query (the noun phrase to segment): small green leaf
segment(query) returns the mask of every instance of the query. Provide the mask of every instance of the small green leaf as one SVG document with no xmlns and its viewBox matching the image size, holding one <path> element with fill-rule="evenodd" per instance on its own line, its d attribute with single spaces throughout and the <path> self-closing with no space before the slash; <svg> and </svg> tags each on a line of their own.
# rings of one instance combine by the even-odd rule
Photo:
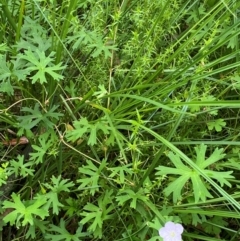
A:
<svg viewBox="0 0 240 241">
<path fill-rule="evenodd" d="M 106 166 L 106 160 L 103 160 L 99 167 L 97 167 L 89 160 L 86 161 L 88 165 L 84 166 L 79 168 L 79 173 L 82 177 L 82 174 L 86 174 L 83 176 L 84 177 L 77 180 L 77 183 L 81 183 L 78 189 L 82 189 L 89 188 L 91 196 L 92 195 L 94 195 L 97 190 L 98 192 L 99 188 L 99 181 L 101 172 Z"/>
<path fill-rule="evenodd" d="M 64 220 L 62 218 L 60 221 L 60 226 L 52 225 L 51 223 L 50 227 L 49 232 L 52 232 L 52 234 L 48 233 L 46 235 L 46 239 L 49 240 L 49 239 L 52 241 L 63 241 L 61 240 L 68 241 L 78 241 L 85 240 L 89 235 L 89 233 L 87 232 L 82 232 L 82 225 L 79 225 L 78 229 L 77 229 L 75 234 L 71 234 L 65 227 L 66 225 Z"/>
<path fill-rule="evenodd" d="M 47 74 L 57 81 L 63 79 L 63 76 L 57 73 L 57 71 L 59 71 L 63 69 L 67 66 L 62 66 L 61 63 L 60 63 L 56 65 L 54 63 L 54 57 L 55 53 L 53 52 L 50 53 L 49 56 L 45 56 L 45 52 L 37 49 L 34 53 L 29 47 L 29 49 L 24 51 L 24 54 L 19 54 L 18 57 L 27 61 L 27 65 L 26 63 L 27 68 L 26 69 L 32 73 L 31 79 L 33 84 L 37 82 L 38 80 L 41 84 L 46 83 L 47 83 L 46 74 Z"/>
<path fill-rule="evenodd" d="M 31 114 L 28 115 L 24 114 L 23 116 L 19 116 L 18 119 L 20 122 L 19 124 L 20 128 L 25 128 L 23 129 L 29 130 L 36 126 L 40 123 L 44 125 L 44 127 L 49 127 L 51 130 L 54 126 L 56 121 L 60 119 L 58 118 L 64 115 L 62 113 L 54 112 L 54 111 L 59 107 L 54 105 L 50 110 L 47 110 L 47 112 L 39 110 L 40 105 L 38 104 L 40 103 L 36 103 L 34 107 L 34 109 L 32 109 L 28 107 L 24 107 L 20 110 L 23 112 L 27 112 Z"/>
<path fill-rule="evenodd" d="M 147 201 L 148 201 L 148 197 L 144 194 L 143 190 L 141 189 L 137 192 L 135 193 L 133 190 L 129 189 L 125 189 L 127 190 L 120 191 L 117 196 L 116 199 L 119 203 L 119 205 L 122 205 L 129 200 L 131 200 L 130 205 L 131 208 L 136 209 L 137 203 L 139 201 L 143 201 L 143 203 Z"/>
<path fill-rule="evenodd" d="M 8 221 L 12 225 L 16 223 L 17 228 L 21 225 L 24 226 L 28 224 L 33 225 L 33 220 L 34 216 L 38 216 L 42 218 L 43 220 L 47 215 L 48 217 L 48 212 L 44 209 L 42 209 L 42 206 L 47 203 L 45 202 L 47 201 L 45 197 L 41 197 L 40 199 L 33 200 L 31 205 L 26 203 L 26 205 L 20 200 L 20 196 L 14 193 L 12 194 L 13 202 L 8 201 L 4 201 L 3 204 L 3 208 L 8 209 L 6 208 L 14 209 L 14 210 L 5 216 L 3 220 L 7 223 Z M 20 224 L 20 220 L 22 220 L 21 224 Z"/>
<path fill-rule="evenodd" d="M 9 79 L 8 80 L 2 81 L 0 84 L 0 92 L 6 93 L 10 96 L 14 94 L 14 90 L 12 85 Z"/>
<path fill-rule="evenodd" d="M 171 152 L 168 155 L 175 167 L 176 168 L 170 167 L 160 166 L 156 168 L 156 175 L 181 175 L 173 181 L 169 183 L 167 187 L 163 190 L 168 197 L 172 192 L 173 196 L 173 202 L 175 203 L 181 198 L 184 186 L 187 182 L 191 181 L 195 202 L 197 202 L 200 200 L 204 201 L 208 198 L 212 198 L 213 197 L 210 193 L 207 188 L 207 183 L 202 178 L 199 173 L 187 166 L 183 164 L 179 156 Z M 231 175 L 232 171 L 226 172 L 218 172 L 211 170 L 211 165 L 222 159 L 225 155 L 222 149 L 216 148 L 212 154 L 207 158 L 205 157 L 207 148 L 203 143 L 199 146 L 194 148 L 196 152 L 196 160 L 195 162 L 209 178 L 215 179 L 222 185 L 220 186 L 226 185 L 231 186 L 231 183 L 227 180 L 235 178 Z"/>
<path fill-rule="evenodd" d="M 98 206 L 91 203 L 86 204 L 83 209 L 85 210 L 79 214 L 84 217 L 80 222 L 82 224 L 86 224 L 90 225 L 88 229 L 88 231 L 93 232 L 95 238 L 102 238 L 102 231 L 103 223 L 105 220 L 112 219 L 113 217 L 112 212 L 114 208 L 114 207 L 111 202 L 112 198 L 113 199 L 112 195 L 112 191 L 106 191 L 103 195 L 98 198 Z"/>
<path fill-rule="evenodd" d="M 93 96 L 97 96 L 97 98 L 100 98 L 106 95 L 107 94 L 108 94 L 107 90 L 105 89 L 104 85 L 100 85 L 97 87 L 101 90 L 99 91 L 95 91 L 93 95 Z"/>
<path fill-rule="evenodd" d="M 44 196 L 48 199 L 47 202 L 46 207 L 48 210 L 51 206 L 53 209 L 53 213 L 55 214 L 59 214 L 60 207 L 61 208 L 65 206 L 59 201 L 59 194 L 64 191 L 65 192 L 70 192 L 70 191 L 69 187 L 73 187 L 74 185 L 72 181 L 67 180 L 69 179 L 61 180 L 61 176 L 58 176 L 58 178 L 55 178 L 54 175 L 51 179 L 53 185 L 48 184 L 42 184 L 47 188 L 51 190 L 51 191 L 43 195 Z"/>
<path fill-rule="evenodd" d="M 209 130 L 213 130 L 214 129 L 218 132 L 222 131 L 222 129 L 225 125 L 226 127 L 226 122 L 222 119 L 216 119 L 218 120 L 208 122 L 207 125 Z"/>
<path fill-rule="evenodd" d="M 10 165 L 9 170 L 14 173 L 16 177 L 19 175 L 23 177 L 27 177 L 28 175 L 33 176 L 35 171 L 36 170 L 29 168 L 32 167 L 34 164 L 34 162 L 30 161 L 25 161 L 23 154 L 22 156 L 18 155 L 17 158 L 17 162 L 16 160 L 12 160 L 10 161 Z"/>
<path fill-rule="evenodd" d="M 214 217 L 207 220 L 207 222 L 204 222 L 201 226 L 203 227 L 204 231 L 210 234 L 215 235 L 219 235 L 221 231 L 221 227 L 226 227 L 228 224 L 228 222 L 224 221 L 223 217 L 218 216 L 214 216 Z"/>
</svg>

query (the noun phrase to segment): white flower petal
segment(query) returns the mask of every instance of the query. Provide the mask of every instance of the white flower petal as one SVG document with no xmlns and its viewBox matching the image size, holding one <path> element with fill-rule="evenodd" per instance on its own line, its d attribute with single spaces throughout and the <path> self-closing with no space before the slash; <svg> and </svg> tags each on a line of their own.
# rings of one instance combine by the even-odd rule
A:
<svg viewBox="0 0 240 241">
<path fill-rule="evenodd" d="M 183 230 L 183 226 L 180 224 L 175 224 L 175 230 L 178 234 L 182 234 L 184 229 Z"/>
<path fill-rule="evenodd" d="M 169 236 L 169 231 L 165 229 L 167 228 L 164 227 L 160 229 L 159 232 L 160 237 L 164 238 L 168 236 Z"/>
<path fill-rule="evenodd" d="M 169 221 L 165 224 L 165 228 L 170 229 L 168 230 L 173 230 L 174 229 L 176 224 L 170 221 Z"/>
<path fill-rule="evenodd" d="M 176 224 L 170 221 L 168 221 L 165 225 L 165 226 L 160 229 L 159 232 L 160 237 L 164 238 L 163 239 L 163 241 L 180 241 L 182 240 L 182 236 L 181 235 L 183 231 L 184 230 L 182 225 L 180 224 Z"/>
</svg>

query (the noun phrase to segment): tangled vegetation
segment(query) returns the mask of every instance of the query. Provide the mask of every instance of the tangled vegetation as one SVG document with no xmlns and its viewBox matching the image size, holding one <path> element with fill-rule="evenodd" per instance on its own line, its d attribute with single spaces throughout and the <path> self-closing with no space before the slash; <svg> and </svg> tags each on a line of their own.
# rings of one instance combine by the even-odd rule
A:
<svg viewBox="0 0 240 241">
<path fill-rule="evenodd" d="M 239 130 L 240 52 L 239 45 L 240 1 L 228 0 L 70 0 L 50 0 L 0 0 L 0 161 L 0 240 L 8 241 L 43 240 L 62 241 L 95 240 L 124 241 L 154 240 L 167 241 L 158 235 L 174 227 L 184 227 L 178 234 L 185 241 L 207 240 L 211 241 L 226 240 L 230 241 L 239 240 L 240 196 L 239 186 L 240 154 Z"/>
</svg>

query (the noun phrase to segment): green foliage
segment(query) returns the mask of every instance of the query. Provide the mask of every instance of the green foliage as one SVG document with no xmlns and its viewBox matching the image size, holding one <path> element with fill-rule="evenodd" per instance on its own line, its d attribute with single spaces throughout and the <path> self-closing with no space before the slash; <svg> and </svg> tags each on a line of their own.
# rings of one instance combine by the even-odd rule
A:
<svg viewBox="0 0 240 241">
<path fill-rule="evenodd" d="M 11 70 L 10 70 L 8 65 L 9 65 L 6 61 L 6 56 L 2 55 L 2 57 L 0 54 L 0 65 L 1 63 L 0 77 L 1 83 L 0 81 L 1 92 L 6 93 L 9 95 L 12 95 L 14 91 L 13 87 L 10 82 L 9 77 L 12 75 Z"/>
<path fill-rule="evenodd" d="M 3 186 L 1 185 L 6 184 L 6 181 L 8 178 L 7 166 L 10 164 L 7 162 L 5 163 L 3 163 L 0 168 L 0 186 Z"/>
<path fill-rule="evenodd" d="M 60 116 L 64 115 L 62 114 L 57 112 L 53 112 L 59 107 L 57 106 L 53 106 L 50 110 L 46 111 L 45 109 L 43 114 L 41 110 L 39 110 L 39 103 L 35 104 L 34 109 L 26 107 L 24 107 L 20 110 L 23 112 L 27 112 L 31 114 L 27 115 L 19 116 L 18 119 L 20 121 L 19 125 L 21 129 L 19 130 L 22 131 L 25 129 L 25 130 L 29 130 L 36 126 L 40 123 L 43 126 L 47 127 L 51 129 L 53 128 L 55 123 L 53 121 L 55 120 L 53 119 L 58 120 Z"/>
<path fill-rule="evenodd" d="M 144 190 L 139 190 L 136 194 L 133 190 L 125 189 L 127 190 L 120 191 L 117 196 L 116 199 L 118 201 L 119 205 L 123 205 L 125 203 L 130 200 L 130 207 L 134 209 L 136 209 L 138 200 L 139 201 L 146 202 L 148 199 L 148 197 L 146 197 L 143 191 Z"/>
<path fill-rule="evenodd" d="M 47 199 L 46 207 L 47 209 L 52 208 L 53 215 L 54 214 L 59 214 L 60 207 L 63 207 L 63 203 L 62 205 L 59 201 L 58 195 L 62 192 L 70 192 L 70 190 L 69 188 L 74 186 L 73 182 L 67 182 L 70 180 L 61 180 L 61 176 L 60 176 L 57 178 L 55 178 L 54 175 L 51 179 L 53 185 L 47 184 L 49 183 L 44 184 L 45 187 L 51 191 L 48 192 L 44 195 Z"/>
<path fill-rule="evenodd" d="M 68 37 L 68 43 L 74 43 L 72 47 L 74 49 L 72 50 L 83 49 L 94 49 L 94 50 L 91 54 L 92 57 L 95 58 L 101 55 L 102 54 L 104 54 L 104 57 L 107 58 L 111 57 L 112 55 L 111 51 L 116 50 L 117 50 L 116 46 L 107 45 L 109 44 L 103 42 L 103 36 L 99 35 L 97 32 L 93 31 L 89 31 L 82 27 L 82 29 L 78 32 L 76 32 L 76 35 Z"/>
<path fill-rule="evenodd" d="M 9 170 L 15 174 L 15 177 L 19 176 L 24 177 L 29 176 L 27 175 L 33 176 L 35 170 L 30 168 L 34 165 L 34 163 L 30 161 L 28 162 L 24 162 L 24 156 L 22 155 L 17 157 L 17 162 L 16 160 L 12 160 L 10 161 L 10 165 Z"/>
<path fill-rule="evenodd" d="M 24 54 L 20 54 L 19 53 L 18 58 L 26 60 L 26 71 L 31 75 L 30 79 L 31 79 L 33 84 L 38 81 L 42 84 L 46 82 L 47 84 L 46 74 L 47 74 L 57 81 L 63 79 L 63 76 L 59 74 L 56 72 L 65 68 L 65 66 L 61 66 L 61 63 L 54 65 L 53 60 L 54 62 L 54 53 L 52 52 L 47 56 L 46 57 L 44 52 L 40 52 L 38 49 L 33 53 L 31 49 L 27 49 L 29 50 L 24 51 Z M 36 74 L 31 74 L 34 73 Z"/>
<path fill-rule="evenodd" d="M 106 122 L 104 121 L 99 120 L 96 124 L 90 124 L 87 119 L 88 118 L 81 118 L 81 120 L 79 121 L 74 121 L 74 127 L 75 129 L 68 131 L 66 137 L 68 140 L 69 141 L 75 141 L 83 137 L 84 134 L 89 133 L 90 133 L 90 135 L 88 139 L 88 145 L 93 145 L 97 143 L 97 134 L 100 130 L 101 131 L 106 135 L 109 134 L 109 127 L 108 127 Z"/>
<path fill-rule="evenodd" d="M 212 121 L 207 123 L 208 127 L 209 130 L 213 130 L 214 129 L 218 132 L 222 131 L 222 129 L 225 125 L 226 127 L 226 122 L 222 119 L 217 119 L 219 120 Z"/>
<path fill-rule="evenodd" d="M 29 223 L 31 225 L 33 225 L 34 216 L 35 217 L 39 216 L 42 220 L 43 219 L 49 215 L 47 210 L 45 210 L 42 208 L 45 203 L 46 205 L 46 198 L 42 197 L 32 201 L 21 202 L 20 195 L 13 193 L 12 196 L 13 202 L 8 201 L 4 201 L 3 204 L 3 208 L 10 208 L 14 210 L 5 216 L 3 220 L 7 223 L 10 222 L 11 225 L 15 224 L 17 226 L 15 227 L 25 226 Z"/>
<path fill-rule="evenodd" d="M 88 235 L 89 237 L 89 233 L 85 232 L 82 232 L 82 227 L 80 224 L 78 229 L 77 229 L 75 234 L 72 234 L 67 231 L 65 227 L 65 223 L 63 219 L 61 219 L 60 222 L 60 227 L 54 225 L 50 225 L 50 227 L 49 231 L 53 233 L 54 234 L 49 234 L 49 232 L 46 236 L 47 241 L 48 240 L 57 241 L 65 240 L 66 241 L 77 241 L 86 240 L 81 238 L 87 238 Z"/>
<path fill-rule="evenodd" d="M 176 175 L 181 175 L 169 184 L 164 190 L 164 191 L 167 196 L 173 193 L 173 200 L 175 204 L 182 196 L 182 190 L 188 181 L 191 181 L 193 193 L 194 194 L 195 202 L 199 202 L 199 198 L 200 199 L 205 202 L 207 198 L 211 198 L 213 197 L 209 191 L 208 192 L 207 186 L 200 175 L 194 170 L 183 164 L 183 163 L 178 155 L 171 152 L 168 155 L 175 167 L 175 168 L 163 166 L 160 166 L 155 169 L 159 170 L 155 173 L 158 175 L 167 175 L 171 174 Z M 231 175 L 232 171 L 224 172 L 218 172 L 211 170 L 211 166 L 216 162 L 224 158 L 223 149 L 216 148 L 212 154 L 206 159 L 206 152 L 207 146 L 202 143 L 199 147 L 195 147 L 196 155 L 196 160 L 195 162 L 202 171 L 208 176 L 213 179 L 216 179 L 222 186 L 227 184 L 230 188 L 231 185 L 228 179 L 235 178 Z"/>
<path fill-rule="evenodd" d="M 52 154 L 54 157 L 55 152 L 54 149 L 58 141 L 58 137 L 56 135 L 54 131 L 49 130 L 49 131 L 43 134 L 42 134 L 38 137 L 38 141 L 37 145 L 31 145 L 32 149 L 33 149 L 31 153 L 29 154 L 30 156 L 29 160 L 34 161 L 35 164 L 38 164 L 44 162 L 46 156 Z"/>
<path fill-rule="evenodd" d="M 220 235 L 221 231 L 221 227 L 225 227 L 227 224 L 227 222 L 221 217 L 214 217 L 212 218 L 202 225 L 204 229 L 205 232 L 215 235 Z"/>
<path fill-rule="evenodd" d="M 48 222 L 47 221 L 43 221 L 35 218 L 33 220 L 33 225 L 30 225 L 28 230 L 26 234 L 26 238 L 29 239 L 29 238 L 35 240 L 37 236 L 37 232 L 35 231 L 39 230 L 44 234 L 47 230 L 47 226 Z"/>
<path fill-rule="evenodd" d="M 90 194 L 94 196 L 95 192 L 99 191 L 99 180 L 101 173 L 106 166 L 107 165 L 106 160 L 103 160 L 100 165 L 101 166 L 97 167 L 89 160 L 86 161 L 88 165 L 79 168 L 79 173 L 80 175 L 84 174 L 85 177 L 83 178 L 78 179 L 77 182 L 81 185 L 77 188 L 80 189 L 80 190 L 88 187 L 90 188 Z"/>
<path fill-rule="evenodd" d="M 183 240 L 215 240 L 239 239 L 239 187 L 239 100 L 239 1 L 185 1 L 181 0 L 157 1 L 144 0 L 138 1 L 77 0 L 67 1 L 0 1 L 1 8 L 0 21 L 0 191 L 0 240 L 58 240 L 160 240 L 158 230 L 168 221 L 182 223 L 184 227 Z"/>
<path fill-rule="evenodd" d="M 91 204 L 93 203 L 88 203 L 84 206 L 83 210 L 84 210 L 80 215 L 84 217 L 80 222 L 81 224 L 91 223 L 91 224 L 88 229 L 89 231 L 94 233 L 94 237 L 97 238 L 102 238 L 102 230 L 103 222 L 106 220 L 112 219 L 113 217 L 114 216 L 110 213 L 114 210 L 114 206 L 110 204 L 112 204 L 112 191 L 108 191 L 97 199 L 97 205 Z"/>
<path fill-rule="evenodd" d="M 122 165 L 118 167 L 114 167 L 107 169 L 112 172 L 111 173 L 109 176 L 110 178 L 114 178 L 114 181 L 121 184 L 124 184 L 126 181 L 127 176 L 132 175 L 133 175 L 133 170 L 131 168 L 131 164 L 127 164 L 129 165 Z"/>
</svg>

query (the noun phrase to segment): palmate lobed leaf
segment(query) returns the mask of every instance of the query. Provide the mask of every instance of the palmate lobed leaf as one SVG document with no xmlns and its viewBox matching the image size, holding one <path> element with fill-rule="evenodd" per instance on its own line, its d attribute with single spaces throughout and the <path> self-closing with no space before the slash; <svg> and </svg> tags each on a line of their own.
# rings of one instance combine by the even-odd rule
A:
<svg viewBox="0 0 240 241">
<path fill-rule="evenodd" d="M 62 179 L 61 176 L 58 176 L 57 178 L 53 176 L 51 179 L 52 183 L 52 185 L 48 183 L 44 183 L 41 185 L 44 185 L 47 189 L 51 189 L 47 193 L 42 195 L 38 195 L 38 198 L 41 198 L 41 196 L 47 199 L 47 201 L 45 207 L 47 209 L 52 208 L 53 215 L 54 214 L 59 214 L 59 212 L 64 205 L 59 201 L 61 192 L 70 192 L 70 187 L 74 186 L 73 182 L 68 179 Z"/>
<path fill-rule="evenodd" d="M 44 160 L 44 156 L 51 145 L 52 143 L 50 141 L 46 142 L 46 139 L 45 139 L 40 136 L 39 139 L 40 145 L 42 146 L 32 145 L 32 150 L 33 148 L 34 152 L 31 152 L 30 155 L 30 160 L 33 160 L 34 162 L 34 163 L 38 164 L 43 162 Z"/>
<path fill-rule="evenodd" d="M 66 203 L 63 208 L 65 211 L 66 209 L 66 215 L 71 217 L 72 216 L 75 214 L 78 214 L 79 212 L 78 199 L 75 199 L 70 197 L 66 199 L 65 198 L 65 203 Z"/>
<path fill-rule="evenodd" d="M 9 64 L 6 60 L 6 56 L 4 55 L 0 55 L 0 80 L 5 80 L 9 78 L 10 76 L 11 78 L 12 72 L 10 68 L 10 62 Z"/>
<path fill-rule="evenodd" d="M 194 193 L 195 200 L 197 203 L 199 199 L 200 200 L 205 201 L 207 197 L 209 198 L 213 198 L 213 197 L 207 189 L 204 182 L 203 181 L 201 177 L 197 172 L 193 171 L 191 177 L 193 193 Z"/>
<path fill-rule="evenodd" d="M 26 162 L 24 156 L 22 155 L 18 155 L 17 158 L 17 160 L 12 159 L 10 162 L 11 166 L 10 164 L 9 170 L 14 173 L 16 177 L 19 176 L 23 177 L 32 176 L 34 175 L 35 170 L 30 167 L 33 167 L 34 165 L 35 164 L 31 161 Z"/>
<path fill-rule="evenodd" d="M 58 215 L 60 210 L 61 210 L 62 206 L 63 208 L 64 206 L 63 204 L 59 202 L 59 199 L 57 193 L 56 193 L 52 191 L 49 192 L 43 195 L 39 195 L 36 197 L 40 198 L 44 197 L 47 201 L 44 207 L 45 209 L 50 210 L 48 209 L 52 208 L 52 212 L 53 214 L 57 214 Z"/>
<path fill-rule="evenodd" d="M 85 118 L 81 118 L 79 121 L 75 121 L 73 122 L 74 128 L 75 129 L 68 130 L 66 134 L 66 137 L 68 141 L 73 141 L 73 142 L 78 140 L 80 138 L 86 133 L 88 132 L 89 127 L 89 123 L 87 119 L 87 118 L 83 117 Z"/>
<path fill-rule="evenodd" d="M 138 200 L 139 201 L 143 201 L 144 203 L 149 200 L 148 199 L 148 198 L 145 194 L 141 188 L 138 192 L 134 192 L 134 191 L 130 189 L 125 189 L 127 190 L 120 191 L 117 196 L 116 199 L 118 201 L 119 205 L 122 205 L 127 202 L 125 201 L 131 200 L 130 205 L 131 208 L 136 209 Z"/>
<path fill-rule="evenodd" d="M 31 129 L 39 123 L 41 123 L 45 125 L 45 127 L 47 127 L 52 128 L 55 124 L 56 121 L 60 119 L 58 118 L 64 115 L 61 113 L 55 112 L 55 110 L 59 107 L 55 105 L 50 109 L 46 111 L 48 112 L 44 112 L 38 108 L 40 107 L 39 103 L 36 103 L 33 109 L 28 107 L 24 107 L 20 110 L 23 112 L 28 112 L 31 114 L 27 115 L 19 116 L 18 119 L 20 123 L 19 122 L 19 127 L 27 130 Z"/>
<path fill-rule="evenodd" d="M 221 232 L 221 225 L 222 227 L 226 227 L 228 226 L 228 222 L 227 222 L 223 219 L 224 218 L 219 216 L 215 216 L 213 217 L 209 220 L 208 221 L 208 222 L 203 223 L 202 226 L 205 232 L 212 234 L 219 235 Z"/>
<path fill-rule="evenodd" d="M 199 200 L 206 201 L 207 198 L 211 198 L 213 197 L 206 187 L 206 183 L 202 178 L 199 173 L 194 170 L 183 164 L 180 158 L 177 154 L 170 152 L 168 155 L 175 167 L 175 168 L 170 167 L 160 166 L 156 168 L 157 172 L 156 175 L 170 175 L 168 174 L 177 175 L 181 175 L 177 179 L 171 182 L 164 190 L 165 193 L 168 197 L 172 192 L 173 196 L 173 200 L 175 204 L 179 198 L 180 200 L 182 191 L 185 185 L 189 181 L 191 181 L 194 194 L 195 202 L 198 202 Z M 212 164 L 224 158 L 225 154 L 222 153 L 223 149 L 216 148 L 212 154 L 206 159 L 205 155 L 206 155 L 207 146 L 202 144 L 198 147 L 194 148 L 196 152 L 196 160 L 195 162 L 202 171 L 210 178 L 217 180 L 221 185 L 221 186 L 226 185 L 231 187 L 231 183 L 226 179 L 232 179 L 235 177 L 231 175 L 232 171 L 226 172 L 217 172 L 210 169 Z M 209 167 L 209 169 L 205 168 Z"/>
<path fill-rule="evenodd" d="M 47 224 L 50 222 L 46 221 L 40 220 L 36 218 L 33 218 L 34 225 L 30 225 L 26 234 L 26 238 L 28 238 L 26 239 L 31 238 L 32 240 L 36 239 L 36 229 L 38 228 L 40 229 L 42 233 L 46 233 L 47 229 Z"/>
<path fill-rule="evenodd" d="M 216 119 L 218 120 L 211 121 L 207 123 L 208 128 L 209 130 L 213 130 L 214 129 L 218 132 L 222 131 L 223 127 L 226 126 L 226 122 L 222 119 Z"/>
<path fill-rule="evenodd" d="M 96 144 L 97 144 L 97 135 L 101 129 L 101 132 L 105 134 L 109 134 L 109 128 L 106 123 L 100 120 L 96 123 L 94 124 L 90 124 L 87 119 L 86 117 L 82 118 L 78 121 L 74 121 L 74 123 L 73 124 L 75 129 L 74 129 L 67 131 L 66 138 L 70 141 L 76 141 L 80 138 L 85 134 L 90 134 L 88 138 L 88 142 L 87 143 L 92 146 Z"/>
<path fill-rule="evenodd" d="M 194 148 L 196 152 L 197 156 L 196 160 L 196 164 L 200 167 L 204 169 L 209 166 L 218 161 L 224 158 L 225 154 L 223 154 L 223 150 L 222 148 L 220 149 L 216 148 L 212 154 L 206 160 L 205 157 L 207 146 L 203 144 L 202 144 L 199 146 Z"/>
<path fill-rule="evenodd" d="M 60 227 L 51 224 L 50 227 L 49 231 L 54 233 L 52 234 L 47 233 L 46 237 L 49 241 L 50 238 L 50 240 L 59 241 L 63 240 L 68 241 L 80 241 L 83 240 L 78 238 L 83 238 L 89 235 L 90 234 L 86 232 L 82 232 L 82 226 L 80 225 L 81 226 L 77 229 L 75 234 L 72 234 L 65 228 L 66 224 L 64 220 L 62 218 L 60 221 Z"/>
<path fill-rule="evenodd" d="M 131 169 L 132 164 L 128 164 L 123 166 L 117 167 L 112 167 L 108 169 L 112 173 L 108 176 L 111 178 L 118 176 L 116 177 L 118 178 L 113 179 L 114 181 L 118 183 L 118 182 L 122 184 L 125 182 L 125 177 L 126 175 L 130 175 L 130 177 L 133 173 L 132 168 Z"/>
<path fill-rule="evenodd" d="M 107 160 L 105 159 L 104 158 L 99 167 L 95 166 L 90 159 L 86 161 L 88 165 L 86 165 L 82 167 L 79 168 L 79 174 L 84 178 L 81 178 L 77 179 L 77 183 L 80 183 L 80 186 L 77 188 L 80 189 L 89 188 L 90 190 L 90 194 L 92 195 L 96 194 L 94 193 L 99 190 L 99 187 L 100 175 L 102 171 L 106 166 L 107 164 Z M 86 174 L 84 175 L 81 174 Z"/>
<path fill-rule="evenodd" d="M 95 31 L 90 31 L 86 29 L 84 28 L 86 27 L 82 27 L 81 30 L 78 31 L 76 35 L 72 36 L 68 36 L 67 39 L 68 39 L 67 42 L 69 43 L 73 43 L 73 45 L 72 47 L 74 50 L 95 42 L 97 38 L 98 39 L 99 38 L 97 32 Z"/>
<path fill-rule="evenodd" d="M 174 181 L 169 184 L 164 190 L 165 195 L 168 196 L 172 193 L 173 193 L 173 202 L 176 203 L 179 198 L 180 196 L 181 198 L 181 192 L 184 186 L 189 179 L 190 177 L 190 175 L 186 174 L 187 175 L 183 175 L 179 177 Z"/>
<path fill-rule="evenodd" d="M 91 223 L 89 226 L 88 230 L 92 232 L 94 232 L 94 236 L 98 236 L 101 237 L 102 235 L 102 231 L 103 219 L 102 215 L 103 213 L 102 208 L 94 205 L 90 203 L 89 202 L 86 206 L 85 204 L 84 210 L 88 210 L 86 211 L 88 212 L 84 211 L 80 214 L 84 217 L 80 222 L 82 224 Z"/>
<path fill-rule="evenodd" d="M 226 185 L 230 187 L 231 187 L 231 183 L 226 179 L 232 179 L 235 177 L 231 175 L 233 172 L 233 171 L 224 172 L 220 172 L 209 170 L 205 170 L 205 173 L 211 178 L 217 180 L 220 184 L 222 186 Z"/>
<path fill-rule="evenodd" d="M 52 176 L 51 180 L 53 184 L 54 185 L 46 184 L 45 185 L 46 187 L 50 189 L 54 192 L 59 193 L 63 191 L 67 192 L 71 192 L 70 191 L 69 187 L 73 187 L 74 185 L 74 183 L 68 179 L 62 179 L 61 175 L 60 174 L 57 178 L 54 176 Z"/>
<path fill-rule="evenodd" d="M 65 69 L 66 66 L 62 66 L 59 62 L 56 66 L 54 63 L 54 57 L 55 53 L 53 52 L 50 53 L 48 57 L 47 55 L 46 57 L 45 52 L 37 50 L 36 48 L 36 52 L 34 52 L 29 48 L 28 50 L 24 51 L 24 54 L 19 54 L 18 57 L 27 61 L 26 68 L 29 71 L 35 73 L 30 78 L 32 79 L 32 83 L 36 83 L 38 80 L 41 84 L 46 83 L 47 83 L 46 74 L 50 76 L 55 80 L 59 81 L 60 80 L 64 77 L 56 72 Z"/>
<path fill-rule="evenodd" d="M 3 201 L 3 206 L 5 209 L 9 208 L 14 209 L 14 210 L 5 216 L 3 220 L 7 223 L 8 221 L 12 225 L 16 222 L 16 226 L 20 226 L 20 223 L 24 226 L 28 224 L 33 225 L 33 221 L 34 215 L 41 217 L 43 220 L 47 215 L 48 217 L 48 212 L 44 209 L 42 209 L 42 207 L 46 202 L 47 201 L 45 197 L 42 197 L 35 200 L 32 205 L 26 205 L 20 200 L 20 196 L 14 193 L 12 194 L 13 202 L 7 201 Z M 19 220 L 23 219 L 21 222 Z"/>
<path fill-rule="evenodd" d="M 9 95 L 9 96 L 14 94 L 14 90 L 12 84 L 11 85 L 10 80 L 5 80 L 7 81 L 2 81 L 0 84 L 0 88 L 1 92 L 6 93 Z"/>
<path fill-rule="evenodd" d="M 79 215 L 83 216 L 83 219 L 79 222 L 82 224 L 88 224 L 88 231 L 93 232 L 95 238 L 102 238 L 102 229 L 104 221 L 107 220 L 112 219 L 114 215 L 113 216 L 112 212 L 115 208 L 112 204 L 112 200 L 113 198 L 112 193 L 114 192 L 107 190 L 105 193 L 98 198 L 98 204 L 96 205 L 93 204 L 88 202 L 84 207 L 84 211 Z"/>
</svg>

